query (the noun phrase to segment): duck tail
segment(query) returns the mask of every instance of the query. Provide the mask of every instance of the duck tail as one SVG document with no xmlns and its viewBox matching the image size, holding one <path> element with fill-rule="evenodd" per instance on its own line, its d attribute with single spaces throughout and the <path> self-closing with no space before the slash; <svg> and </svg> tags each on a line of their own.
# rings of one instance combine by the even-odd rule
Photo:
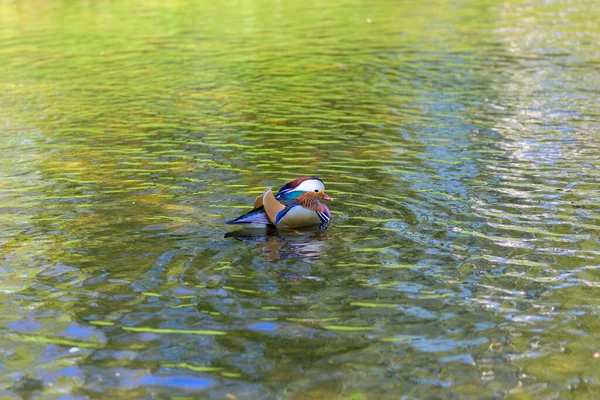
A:
<svg viewBox="0 0 600 400">
<path fill-rule="evenodd" d="M 263 205 L 255 209 L 232 220 L 226 221 L 226 224 L 260 224 L 271 225 L 271 221 L 270 221 L 268 216 L 265 211 Z"/>
</svg>

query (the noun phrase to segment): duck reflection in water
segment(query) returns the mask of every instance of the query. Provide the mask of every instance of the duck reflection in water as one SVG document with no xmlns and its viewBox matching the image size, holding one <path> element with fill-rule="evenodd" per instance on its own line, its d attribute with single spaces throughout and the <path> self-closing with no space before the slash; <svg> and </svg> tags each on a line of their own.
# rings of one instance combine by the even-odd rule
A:
<svg viewBox="0 0 600 400">
<path fill-rule="evenodd" d="M 256 243 L 258 248 L 262 250 L 266 258 L 270 260 L 300 258 L 308 262 L 315 262 L 325 250 L 325 230 L 328 224 L 323 224 L 314 226 L 283 230 L 269 229 L 255 229 L 247 228 L 225 234 L 225 238 L 234 238 L 241 241 Z"/>
</svg>

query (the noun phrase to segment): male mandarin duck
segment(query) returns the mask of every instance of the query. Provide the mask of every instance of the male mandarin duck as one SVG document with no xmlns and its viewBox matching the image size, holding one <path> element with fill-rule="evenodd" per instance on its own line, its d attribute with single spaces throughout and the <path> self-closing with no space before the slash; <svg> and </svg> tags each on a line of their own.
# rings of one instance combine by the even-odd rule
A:
<svg viewBox="0 0 600 400">
<path fill-rule="evenodd" d="M 323 182 L 318 177 L 302 177 L 288 183 L 280 189 L 275 196 L 269 188 L 255 199 L 253 210 L 226 223 L 228 224 L 246 224 L 251 227 L 261 227 L 296 228 L 306 226 L 328 224 L 332 218 L 328 207 L 320 200 L 334 200 L 326 194 Z"/>
</svg>

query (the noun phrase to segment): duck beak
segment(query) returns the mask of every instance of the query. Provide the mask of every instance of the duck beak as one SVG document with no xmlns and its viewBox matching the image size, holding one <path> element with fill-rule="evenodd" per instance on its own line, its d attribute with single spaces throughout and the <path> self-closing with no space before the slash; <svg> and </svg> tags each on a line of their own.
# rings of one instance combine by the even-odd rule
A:
<svg viewBox="0 0 600 400">
<path fill-rule="evenodd" d="M 322 199 L 322 200 L 326 200 L 333 201 L 333 198 L 324 193 Z"/>
</svg>

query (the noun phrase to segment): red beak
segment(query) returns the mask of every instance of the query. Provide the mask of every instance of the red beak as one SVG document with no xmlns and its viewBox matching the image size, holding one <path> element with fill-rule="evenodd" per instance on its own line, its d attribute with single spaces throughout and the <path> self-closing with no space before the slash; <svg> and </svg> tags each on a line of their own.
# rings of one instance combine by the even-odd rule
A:
<svg viewBox="0 0 600 400">
<path fill-rule="evenodd" d="M 325 200 L 333 201 L 333 198 L 332 198 L 326 194 L 323 194 L 323 195 L 322 199 Z"/>
</svg>

